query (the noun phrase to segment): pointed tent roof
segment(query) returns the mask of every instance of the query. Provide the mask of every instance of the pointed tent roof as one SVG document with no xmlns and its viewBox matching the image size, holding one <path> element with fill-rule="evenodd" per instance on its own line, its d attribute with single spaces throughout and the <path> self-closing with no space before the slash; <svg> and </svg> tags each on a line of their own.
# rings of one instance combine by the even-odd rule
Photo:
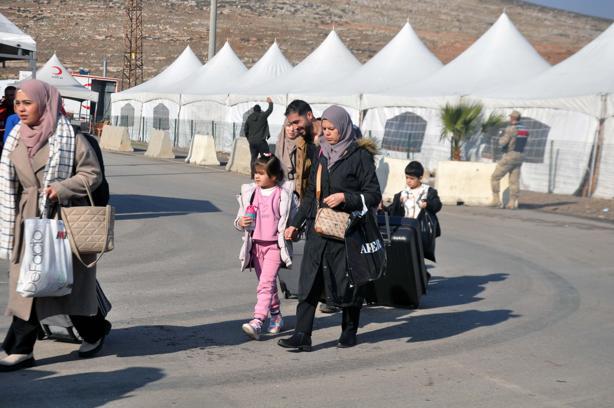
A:
<svg viewBox="0 0 614 408">
<path fill-rule="evenodd" d="M 98 93 L 90 90 L 81 84 L 72 76 L 67 68 L 60 61 L 56 54 L 55 53 L 36 73 L 36 79 L 40 80 L 52 85 L 58 89 L 62 97 L 71 99 L 97 101 L 98 99 Z"/>
<path fill-rule="evenodd" d="M 213 100 L 221 103 L 225 102 L 229 92 L 230 93 L 236 92 L 240 93 L 255 86 L 257 86 L 272 80 L 288 72 L 293 68 L 281 51 L 276 41 L 275 41 L 261 58 L 245 73 L 236 81 L 230 85 L 227 92 L 222 94 L 214 95 L 213 94 L 204 96 L 200 99 L 207 100 Z"/>
<path fill-rule="evenodd" d="M 531 79 L 513 86 L 502 86 L 489 89 L 476 94 L 488 101 L 489 105 L 496 106 L 560 108 L 575 110 L 598 117 L 602 117 L 600 95 L 614 93 L 614 75 L 611 70 L 614 65 L 614 23 L 609 28 L 575 54 L 546 71 Z"/>
<path fill-rule="evenodd" d="M 246 74 L 242 76 L 232 88 L 232 91 L 250 88 L 275 79 L 288 72 L 293 68 L 292 64 L 285 57 L 279 47 L 276 40 L 267 51 L 249 70 Z"/>
<path fill-rule="evenodd" d="M 119 100 L 136 99 L 144 102 L 148 100 L 155 99 L 155 96 L 161 93 L 177 93 L 177 89 L 176 84 L 195 72 L 203 66 L 199 59 L 188 45 L 180 55 L 167 67 L 154 77 L 147 81 L 134 87 L 113 95 L 113 101 Z"/>
<path fill-rule="evenodd" d="M 181 81 L 203 66 L 199 59 L 188 45 L 180 55 L 167 67 L 157 75 L 149 80 L 141 84 L 129 89 L 123 92 L 131 93 L 138 92 L 152 92 L 168 90 L 172 90 L 172 84 Z"/>
<path fill-rule="evenodd" d="M 237 56 L 227 41 L 217 54 L 198 70 L 177 84 L 177 89 L 182 95 L 182 103 L 188 103 L 197 101 L 202 99 L 201 95 L 220 94 L 227 94 L 230 86 L 248 70 Z"/>
<path fill-rule="evenodd" d="M 443 100 L 435 97 L 458 96 L 467 95 L 480 90 L 503 84 L 522 81 L 535 76 L 548 69 L 550 65 L 543 59 L 514 25 L 505 12 L 495 23 L 472 45 L 447 65 L 424 81 L 419 84 L 405 84 L 401 87 L 393 88 L 376 96 L 371 94 L 365 97 L 366 106 L 370 107 L 379 106 L 396 106 L 416 103 L 427 106 L 439 106 Z"/>
<path fill-rule="evenodd" d="M 300 63 L 284 75 L 276 79 L 250 89 L 243 94 L 231 95 L 231 103 L 253 100 L 265 96 L 284 95 L 292 92 L 309 91 L 312 87 L 324 82 L 332 82 L 343 79 L 357 70 L 362 65 L 344 44 L 333 29 L 320 45 Z"/>
<path fill-rule="evenodd" d="M 353 74 L 343 81 L 329 84 L 326 94 L 318 95 L 306 94 L 310 101 L 317 103 L 337 103 L 358 108 L 359 95 L 368 92 L 376 92 L 393 87 L 401 83 L 414 83 L 427 77 L 440 69 L 443 65 L 439 59 L 424 45 L 408 21 L 391 41 L 366 63 Z"/>
<path fill-rule="evenodd" d="M 12 22 L 2 14 L 0 12 L 0 44 L 6 45 L 13 48 L 31 51 L 36 51 L 36 43 L 32 37 L 26 34 L 21 30 Z"/>
</svg>

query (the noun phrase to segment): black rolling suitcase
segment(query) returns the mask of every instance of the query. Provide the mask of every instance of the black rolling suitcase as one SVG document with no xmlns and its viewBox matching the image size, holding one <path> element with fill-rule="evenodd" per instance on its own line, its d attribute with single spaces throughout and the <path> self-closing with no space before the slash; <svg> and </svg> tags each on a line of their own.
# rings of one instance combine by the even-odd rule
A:
<svg viewBox="0 0 614 408">
<path fill-rule="evenodd" d="M 292 267 L 289 269 L 284 267 L 280 268 L 278 275 L 281 289 L 286 299 L 296 298 L 298 294 L 298 290 L 300 271 L 304 250 L 305 240 L 303 239 L 293 243 Z"/>
<path fill-rule="evenodd" d="M 388 262 L 385 276 L 367 286 L 367 303 L 373 305 L 398 307 L 403 308 L 415 308 L 419 307 L 421 297 L 426 291 L 428 281 L 423 252 L 419 226 L 416 220 L 399 217 L 389 217 L 390 235 L 386 249 Z M 387 237 L 386 216 L 378 216 L 378 222 L 383 236 Z"/>
</svg>

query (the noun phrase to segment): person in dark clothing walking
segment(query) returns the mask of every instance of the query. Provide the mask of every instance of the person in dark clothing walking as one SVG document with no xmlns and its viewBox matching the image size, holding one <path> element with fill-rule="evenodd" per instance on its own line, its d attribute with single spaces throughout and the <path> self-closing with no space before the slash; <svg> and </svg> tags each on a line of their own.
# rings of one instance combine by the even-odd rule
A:
<svg viewBox="0 0 614 408">
<path fill-rule="evenodd" d="M 357 139 L 349 114 L 340 106 L 330 106 L 323 114 L 323 136 L 320 140 L 320 153 L 312 166 L 307 190 L 296 215 L 285 232 L 285 239 L 294 239 L 302 223 L 307 222 L 307 237 L 299 280 L 299 303 L 297 307 L 297 321 L 294 334 L 290 338 L 282 339 L 277 343 L 283 347 L 306 351 L 311 351 L 311 336 L 317 303 L 324 292 L 326 304 L 342 307 L 342 332 L 338 342 L 338 348 L 353 347 L 357 343 L 356 335 L 359 323 L 360 311 L 364 298 L 363 289 L 351 283 L 348 275 L 345 242 L 320 236 L 314 229 L 316 211 L 318 206 L 327 206 L 335 210 L 350 213 L 363 210 L 365 206 L 369 209 L 374 209 L 381 200 L 381 193 L 375 170 L 374 155 L 377 150 L 374 142 L 367 138 Z M 319 203 L 316 197 L 316 181 L 319 167 L 321 171 L 321 194 Z"/>
<path fill-rule="evenodd" d="M 268 118 L 273 110 L 273 105 L 271 97 L 267 97 L 268 106 L 267 110 L 263 112 L 260 105 L 255 105 L 252 112 L 248 117 L 244 126 L 244 133 L 249 143 L 251 158 L 251 176 L 253 179 L 254 173 L 254 163 L 259 156 L 265 153 L 270 153 L 269 147 L 267 141 L 270 137 Z"/>
<path fill-rule="evenodd" d="M 290 163 L 294 173 L 296 190 L 300 198 L 302 198 L 306 189 L 312 164 L 319 149 L 318 144 L 314 142 L 319 139 L 322 132 L 321 119 L 314 116 L 310 105 L 306 102 L 302 100 L 293 100 L 287 107 L 285 112 L 287 128 L 285 126 L 286 133 L 291 133 L 291 137 L 295 138 L 297 147 L 294 156 L 294 162 L 292 166 L 292 157 L 285 158 L 283 149 L 290 143 L 278 142 L 276 149 L 279 152 L 278 157 L 285 163 Z M 320 311 L 324 313 L 333 313 L 338 312 L 338 308 L 324 303 L 320 304 Z"/>
</svg>

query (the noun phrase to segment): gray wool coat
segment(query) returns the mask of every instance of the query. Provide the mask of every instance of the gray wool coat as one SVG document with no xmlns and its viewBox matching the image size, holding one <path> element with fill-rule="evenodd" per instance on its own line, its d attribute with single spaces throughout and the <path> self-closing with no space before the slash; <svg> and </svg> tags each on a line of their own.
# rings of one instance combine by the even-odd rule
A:
<svg viewBox="0 0 614 408">
<path fill-rule="evenodd" d="M 35 155 L 30 163 L 25 145 L 19 141 L 10 155 L 10 159 L 14 165 L 19 183 L 19 193 L 15 227 L 15 244 L 10 262 L 9 279 L 9 299 L 5 315 L 15 316 L 28 321 L 34 304 L 39 319 L 59 314 L 78 315 L 96 315 L 98 306 L 96 294 L 96 266 L 88 269 L 73 256 L 74 285 L 71 294 L 61 297 L 45 297 L 33 299 L 23 297 L 15 291 L 21 266 L 20 261 L 23 254 L 23 237 L 24 219 L 39 217 L 38 202 L 38 194 L 42 189 L 44 181 L 44 170 L 49 157 L 49 144 L 44 145 Z M 101 169 L 95 153 L 83 135 L 77 134 L 76 141 L 74 176 L 50 186 L 58 192 L 63 204 L 80 205 L 89 205 L 83 177 L 93 191 L 102 181 Z M 83 259 L 86 263 L 92 256 Z"/>
</svg>

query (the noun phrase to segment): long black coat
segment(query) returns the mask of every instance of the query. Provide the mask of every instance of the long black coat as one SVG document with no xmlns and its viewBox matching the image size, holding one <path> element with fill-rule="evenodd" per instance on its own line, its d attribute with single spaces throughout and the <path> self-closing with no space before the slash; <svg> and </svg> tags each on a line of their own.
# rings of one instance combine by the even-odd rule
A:
<svg viewBox="0 0 614 408">
<path fill-rule="evenodd" d="M 329 171 L 327 159 L 323 155 L 318 155 L 311 168 L 308 186 L 298 211 L 291 223 L 292 226 L 299 228 L 306 222 L 307 235 L 299 282 L 299 300 L 306 300 L 319 272 L 323 275 L 325 300 L 328 305 L 347 306 L 360 305 L 364 302 L 361 288 L 351 285 L 348 274 L 344 242 L 322 237 L 313 230 L 317 207 L 315 191 L 317 170 L 320 163 L 323 168 L 322 175 L 320 204 L 327 195 L 340 192 L 345 193 L 345 202 L 334 209 L 348 213 L 363 210 L 362 194 L 369 209 L 375 208 L 381 200 L 381 193 L 375 170 L 374 158 L 375 146 L 371 139 L 360 139 L 348 147 L 345 155 Z"/>
</svg>

